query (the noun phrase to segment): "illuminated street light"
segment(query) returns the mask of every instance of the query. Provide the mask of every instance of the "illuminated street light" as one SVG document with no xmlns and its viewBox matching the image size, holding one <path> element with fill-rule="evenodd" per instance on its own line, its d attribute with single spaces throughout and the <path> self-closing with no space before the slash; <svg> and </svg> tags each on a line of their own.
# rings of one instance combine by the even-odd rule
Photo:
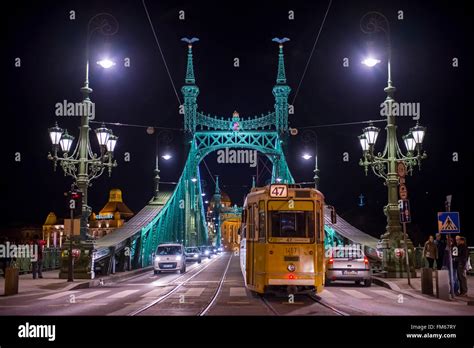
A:
<svg viewBox="0 0 474 348">
<path fill-rule="evenodd" d="M 416 147 L 416 143 L 412 133 L 410 133 L 402 137 L 404 141 L 406 148 L 408 152 L 412 152 L 414 151 Z"/>
<path fill-rule="evenodd" d="M 308 154 L 309 153 L 304 153 L 302 156 L 303 159 L 308 160 L 312 158 L 312 155 Z"/>
<path fill-rule="evenodd" d="M 363 134 L 358 137 L 363 151 L 365 152 L 369 150 L 369 145 L 366 137 L 365 134 Z"/>
<path fill-rule="evenodd" d="M 67 280 L 73 282 L 74 273 L 91 275 L 92 279 L 94 272 L 89 271 L 93 266 L 92 257 L 94 246 L 92 238 L 89 234 L 88 221 L 92 210 L 88 203 L 88 190 L 92 180 L 97 179 L 107 168 L 109 176 L 111 176 L 112 168 L 117 166 L 117 162 L 113 158 L 113 152 L 118 138 L 112 135 L 112 131 L 108 129 L 103 125 L 95 131 L 100 147 L 100 154 L 96 154 L 92 150 L 89 134 L 90 129 L 89 122 L 95 115 L 91 113 L 91 103 L 90 95 L 93 91 L 89 85 L 90 62 L 89 55 L 89 48 L 90 40 L 94 33 L 99 33 L 105 36 L 110 36 L 118 33 L 118 23 L 113 15 L 106 13 L 100 13 L 90 18 L 87 27 L 87 36 L 85 50 L 85 80 L 81 91 L 83 95 L 83 108 L 88 111 L 80 115 L 80 129 L 77 146 L 71 152 L 74 137 L 68 134 L 57 126 L 49 129 L 49 133 L 53 147 L 53 154 L 48 153 L 48 159 L 53 161 L 54 169 L 60 164 L 65 174 L 73 178 L 74 182 L 73 186 L 77 187 L 82 194 L 80 225 L 79 237 L 74 237 L 71 229 L 69 237 Z M 74 264 L 72 253 L 74 243 L 76 249 L 80 249 L 81 260 Z M 96 63 L 106 69 L 116 64 L 107 58 Z M 58 156 L 58 141 L 63 152 L 63 156 Z M 61 266 L 60 277 L 64 276 L 65 269 Z"/>
<path fill-rule="evenodd" d="M 364 169 L 367 176 L 368 168 L 372 169 L 375 175 L 383 179 L 387 188 L 387 205 L 383 208 L 387 219 L 386 232 L 380 237 L 384 255 L 382 266 L 383 271 L 390 277 L 397 277 L 406 272 L 410 284 L 409 276 L 413 272 L 413 262 L 406 258 L 406 265 L 396 261 L 395 250 L 404 244 L 406 254 L 410 249 L 414 255 L 412 242 L 408 238 L 400 223 L 398 198 L 399 173 L 406 170 L 411 173 L 414 166 L 421 166 L 421 161 L 427 157 L 425 153 L 421 153 L 421 145 L 426 129 L 417 124 L 403 140 L 408 151 L 405 155 L 398 144 L 396 118 L 390 108 L 386 118 L 386 141 L 383 152 L 376 152 L 374 148 L 380 129 L 371 124 L 363 130 L 363 135 L 358 137 L 363 151 L 363 156 L 359 163 Z M 369 12 L 363 16 L 360 22 L 360 28 L 366 34 L 385 33 L 387 43 L 387 85 L 384 89 L 386 96 L 385 103 L 392 105 L 395 101 L 393 97 L 396 89 L 393 85 L 391 73 L 391 49 L 390 26 L 388 19 L 380 12 Z M 368 67 L 372 67 L 381 62 L 380 60 L 370 57 L 361 62 Z"/>
<path fill-rule="evenodd" d="M 74 137 L 68 134 L 66 129 L 66 131 L 62 136 L 60 142 L 61 149 L 63 152 L 67 154 L 70 150 L 74 139 Z"/>
<path fill-rule="evenodd" d="M 381 62 L 381 60 L 370 57 L 366 57 L 361 63 L 367 66 L 368 67 L 373 67 L 379 63 Z"/>
<path fill-rule="evenodd" d="M 108 69 L 116 65 L 117 64 L 113 61 L 109 59 L 106 58 L 99 61 L 97 61 L 97 64 L 104 68 L 104 69 Z"/>
<path fill-rule="evenodd" d="M 166 154 L 162 155 L 162 158 L 167 161 L 168 160 L 169 160 L 173 157 L 169 154 Z"/>
</svg>

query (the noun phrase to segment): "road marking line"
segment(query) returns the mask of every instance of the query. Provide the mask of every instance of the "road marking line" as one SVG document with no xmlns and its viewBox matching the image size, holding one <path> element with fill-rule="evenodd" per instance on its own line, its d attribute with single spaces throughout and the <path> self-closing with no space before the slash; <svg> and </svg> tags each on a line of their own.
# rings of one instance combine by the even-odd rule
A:
<svg viewBox="0 0 474 348">
<path fill-rule="evenodd" d="M 230 292 L 229 296 L 232 297 L 247 297 L 247 293 L 246 292 L 245 287 L 230 287 Z"/>
<path fill-rule="evenodd" d="M 123 298 L 128 296 L 134 293 L 140 291 L 138 290 L 125 290 L 111 295 L 106 298 L 110 299 Z"/>
<path fill-rule="evenodd" d="M 141 297 L 157 297 L 159 296 L 167 290 L 168 289 L 162 288 L 157 288 L 159 289 L 154 289 L 142 295 Z"/>
<path fill-rule="evenodd" d="M 171 302 L 171 304 L 194 304 L 195 302 L 186 301 L 184 302 Z"/>
<path fill-rule="evenodd" d="M 372 297 L 360 292 L 360 291 L 357 290 L 341 289 L 341 291 L 346 293 L 351 296 L 360 299 L 372 299 Z"/>
<path fill-rule="evenodd" d="M 61 297 L 67 296 L 79 292 L 75 290 L 70 290 L 72 291 L 66 291 L 57 293 L 47 296 L 38 299 L 41 300 L 46 300 L 57 299 Z"/>
<path fill-rule="evenodd" d="M 229 301 L 226 303 L 231 304 L 250 304 L 250 302 L 246 301 Z"/>
<path fill-rule="evenodd" d="M 46 306 L 50 307 L 63 307 L 71 305 L 69 304 L 51 304 Z"/>
<path fill-rule="evenodd" d="M 28 305 L 0 305 L 0 308 L 8 308 L 23 307 L 31 307 Z"/>
<path fill-rule="evenodd" d="M 329 298 L 335 298 L 336 296 L 335 294 L 331 292 L 326 289 L 320 294 L 324 299 L 324 297 Z"/>
<path fill-rule="evenodd" d="M 185 296 L 192 297 L 196 297 L 201 296 L 202 292 L 206 289 L 204 288 L 189 288 L 186 293 L 182 294 Z"/>
<path fill-rule="evenodd" d="M 102 294 L 112 291 L 110 290 L 96 290 L 98 291 L 94 291 L 77 296 L 76 295 L 76 299 L 88 299 Z"/>
<path fill-rule="evenodd" d="M 377 294 L 378 295 L 383 296 L 390 299 L 398 299 L 398 294 L 392 293 L 386 290 L 369 290 L 372 292 Z"/>
</svg>

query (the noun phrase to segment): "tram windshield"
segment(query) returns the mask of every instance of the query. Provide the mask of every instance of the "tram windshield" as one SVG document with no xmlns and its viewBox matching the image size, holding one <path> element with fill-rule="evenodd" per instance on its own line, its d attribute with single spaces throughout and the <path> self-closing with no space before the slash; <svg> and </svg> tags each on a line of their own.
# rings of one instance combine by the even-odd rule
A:
<svg viewBox="0 0 474 348">
<path fill-rule="evenodd" d="M 315 226 L 314 211 L 297 211 L 293 212 L 283 211 L 271 211 L 270 214 L 271 227 L 270 231 L 271 237 L 278 238 L 303 238 L 310 242 L 314 241 L 315 231 Z"/>
</svg>

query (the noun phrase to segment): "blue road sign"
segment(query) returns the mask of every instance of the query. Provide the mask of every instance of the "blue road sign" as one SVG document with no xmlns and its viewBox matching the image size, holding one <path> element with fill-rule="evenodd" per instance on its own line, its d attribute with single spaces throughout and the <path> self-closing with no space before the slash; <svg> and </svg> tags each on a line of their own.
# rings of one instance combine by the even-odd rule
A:
<svg viewBox="0 0 474 348">
<path fill-rule="evenodd" d="M 441 233 L 447 234 L 454 233 L 460 233 L 460 223 L 459 212 L 438 212 L 438 231 Z"/>
<path fill-rule="evenodd" d="M 410 223 L 411 221 L 411 217 L 409 200 L 405 199 L 403 199 L 398 201 L 399 205 L 400 217 L 400 222 L 403 223 Z"/>
</svg>

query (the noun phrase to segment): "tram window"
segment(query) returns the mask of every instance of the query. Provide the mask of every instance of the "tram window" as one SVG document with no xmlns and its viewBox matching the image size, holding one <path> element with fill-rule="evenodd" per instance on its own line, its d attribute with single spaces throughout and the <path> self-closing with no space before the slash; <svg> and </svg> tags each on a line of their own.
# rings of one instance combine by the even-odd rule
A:
<svg viewBox="0 0 474 348">
<path fill-rule="evenodd" d="M 266 242 L 266 238 L 265 213 L 265 201 L 260 201 L 259 204 L 259 233 L 258 238 L 259 242 L 265 243 Z"/>
<path fill-rule="evenodd" d="M 255 230 L 254 215 L 254 211 L 253 206 L 250 206 L 248 209 L 248 226 L 249 234 L 248 239 L 250 240 L 254 240 L 255 236 Z"/>
<path fill-rule="evenodd" d="M 325 228 L 321 229 L 321 222 L 320 220 L 321 216 L 319 210 L 316 214 L 316 233 L 318 240 L 318 242 L 320 242 L 324 240 L 324 229 Z"/>
<path fill-rule="evenodd" d="M 315 234 L 314 212 L 310 211 L 286 212 L 288 211 L 271 211 L 270 216 L 271 229 L 270 232 L 272 237 L 281 238 L 309 238 L 313 242 Z"/>
</svg>

